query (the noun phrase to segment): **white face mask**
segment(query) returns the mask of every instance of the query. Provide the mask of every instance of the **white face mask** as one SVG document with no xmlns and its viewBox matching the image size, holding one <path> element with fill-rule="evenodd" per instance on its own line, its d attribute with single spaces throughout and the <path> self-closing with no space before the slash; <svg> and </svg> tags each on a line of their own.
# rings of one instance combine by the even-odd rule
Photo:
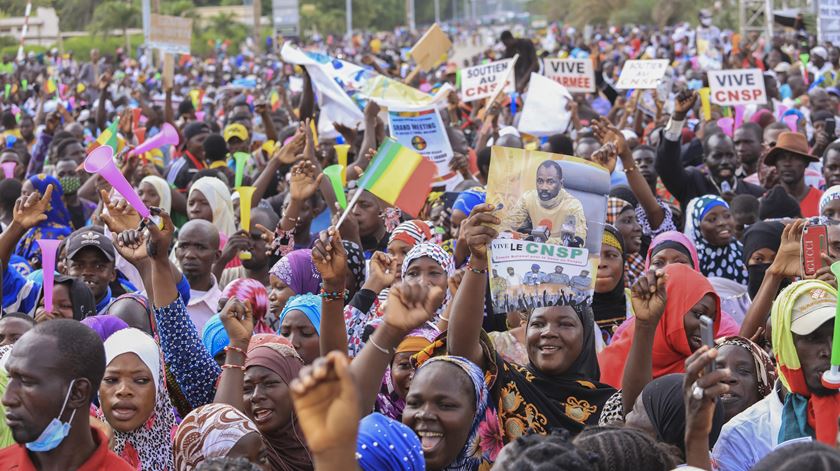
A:
<svg viewBox="0 0 840 471">
<path fill-rule="evenodd" d="M 701 18 L 700 19 L 700 23 L 704 26 L 708 27 L 709 26 L 712 24 L 712 18 L 708 17 L 703 17 Z"/>
</svg>

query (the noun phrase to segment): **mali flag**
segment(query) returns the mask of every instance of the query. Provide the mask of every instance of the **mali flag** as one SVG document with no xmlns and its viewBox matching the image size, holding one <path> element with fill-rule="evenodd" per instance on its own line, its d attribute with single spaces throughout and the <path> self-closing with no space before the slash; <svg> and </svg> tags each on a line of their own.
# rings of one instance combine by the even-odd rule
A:
<svg viewBox="0 0 840 471">
<path fill-rule="evenodd" d="M 271 92 L 270 99 L 270 104 L 272 112 L 276 111 L 279 108 L 280 104 L 280 98 L 279 94 L 276 90 Z"/>
<path fill-rule="evenodd" d="M 434 179 L 437 174 L 437 169 L 436 165 L 419 154 L 401 145 L 395 140 L 391 138 L 386 138 L 364 173 L 359 186 L 369 191 L 387 203 L 398 207 L 405 212 L 413 216 L 417 216 L 422 208 L 429 193 Z"/>
<path fill-rule="evenodd" d="M 118 133 L 117 135 L 118 120 L 116 119 L 104 130 L 103 130 L 95 142 L 91 144 L 89 151 L 94 149 L 103 145 L 108 145 L 114 150 L 114 154 L 118 154 Z"/>
</svg>

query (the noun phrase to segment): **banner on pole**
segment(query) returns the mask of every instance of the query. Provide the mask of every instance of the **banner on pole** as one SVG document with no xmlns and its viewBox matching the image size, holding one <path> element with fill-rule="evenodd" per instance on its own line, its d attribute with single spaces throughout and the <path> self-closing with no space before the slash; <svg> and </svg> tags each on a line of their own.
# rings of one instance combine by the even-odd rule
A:
<svg viewBox="0 0 840 471">
<path fill-rule="evenodd" d="M 166 52 L 177 54 L 189 54 L 190 52 L 192 29 L 192 19 L 154 14 L 150 14 L 150 21 L 149 43 L 151 47 L 160 49 Z"/>
<path fill-rule="evenodd" d="M 545 59 L 544 64 L 544 75 L 560 84 L 570 92 L 575 93 L 594 93 L 596 90 L 594 72 L 591 59 Z"/>
<path fill-rule="evenodd" d="M 711 70 L 707 72 L 711 92 L 710 97 L 711 103 L 724 106 L 747 105 L 762 105 L 767 103 L 767 96 L 762 73 L 760 69 L 732 69 L 730 70 Z"/>
<path fill-rule="evenodd" d="M 657 88 L 659 82 L 664 76 L 668 66 L 669 61 L 666 59 L 657 59 L 655 60 L 629 60 L 625 62 L 615 88 L 620 90 L 639 89 L 653 89 Z"/>
</svg>

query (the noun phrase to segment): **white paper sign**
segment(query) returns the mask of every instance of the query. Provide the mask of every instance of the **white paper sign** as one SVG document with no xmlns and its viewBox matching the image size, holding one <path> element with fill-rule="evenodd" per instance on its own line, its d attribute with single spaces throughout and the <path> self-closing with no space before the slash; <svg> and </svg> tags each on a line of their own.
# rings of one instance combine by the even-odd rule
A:
<svg viewBox="0 0 840 471">
<path fill-rule="evenodd" d="M 458 78 L 460 82 L 461 97 L 463 101 L 468 102 L 490 97 L 498 87 L 502 86 L 513 63 L 513 59 L 507 59 L 460 70 Z M 504 90 L 505 93 L 511 93 L 515 91 L 514 84 L 515 79 L 511 78 Z"/>
<path fill-rule="evenodd" d="M 391 109 L 388 113 L 388 122 L 391 136 L 404 146 L 418 153 L 430 161 L 436 164 L 438 172 L 434 185 L 446 185 L 449 191 L 463 179 L 458 179 L 459 174 L 450 170 L 449 164 L 454 154 L 451 144 L 440 114 L 435 107 L 419 111 L 398 111 Z"/>
<path fill-rule="evenodd" d="M 566 131 L 570 121 L 571 115 L 566 109 L 567 104 L 572 98 L 566 88 L 552 80 L 532 72 L 529 88 L 529 92 L 525 101 L 519 123 L 518 129 L 523 132 L 537 136 L 547 136 Z"/>
<path fill-rule="evenodd" d="M 840 40 L 840 0 L 821 0 L 817 2 L 818 14 L 817 29 L 820 43 L 831 42 L 836 45 Z"/>
<path fill-rule="evenodd" d="M 707 71 L 710 88 L 710 101 L 715 104 L 726 106 L 745 105 L 762 105 L 767 103 L 767 97 L 762 72 L 758 69 L 734 69 L 730 70 Z"/>
<path fill-rule="evenodd" d="M 544 64 L 544 75 L 565 87 L 569 92 L 576 93 L 594 93 L 596 90 L 594 72 L 591 59 L 545 59 Z"/>
<path fill-rule="evenodd" d="M 654 60 L 629 60 L 625 62 L 615 88 L 620 90 L 639 89 L 655 89 L 667 70 L 669 61 L 666 59 L 658 59 Z"/>
</svg>

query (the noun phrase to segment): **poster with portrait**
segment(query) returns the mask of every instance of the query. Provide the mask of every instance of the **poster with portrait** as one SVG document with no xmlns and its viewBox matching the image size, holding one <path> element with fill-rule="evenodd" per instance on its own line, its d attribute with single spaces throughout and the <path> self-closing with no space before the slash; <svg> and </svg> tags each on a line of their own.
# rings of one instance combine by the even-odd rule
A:
<svg viewBox="0 0 840 471">
<path fill-rule="evenodd" d="M 500 313 L 546 306 L 591 303 L 599 259 L 610 181 L 609 173 L 603 167 L 579 158 L 543 152 L 496 146 L 492 148 L 491 163 L 487 188 L 487 202 L 497 206 L 496 216 L 502 221 L 497 228 L 499 235 L 490 245 L 490 288 L 495 312 Z"/>
<path fill-rule="evenodd" d="M 388 113 L 388 123 L 390 131 L 390 135 L 402 145 L 416 152 L 436 164 L 438 171 L 434 186 L 446 185 L 447 192 L 464 179 L 458 173 L 454 172 L 449 168 L 449 164 L 454 154 L 447 132 L 439 112 L 434 107 L 425 110 L 413 111 L 405 111 L 390 109 Z"/>
</svg>

